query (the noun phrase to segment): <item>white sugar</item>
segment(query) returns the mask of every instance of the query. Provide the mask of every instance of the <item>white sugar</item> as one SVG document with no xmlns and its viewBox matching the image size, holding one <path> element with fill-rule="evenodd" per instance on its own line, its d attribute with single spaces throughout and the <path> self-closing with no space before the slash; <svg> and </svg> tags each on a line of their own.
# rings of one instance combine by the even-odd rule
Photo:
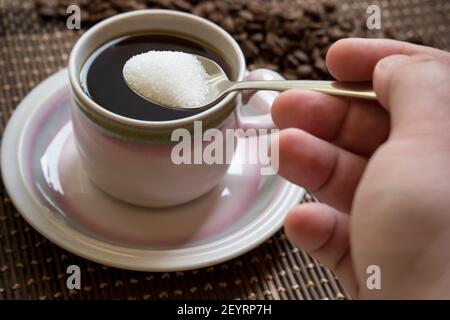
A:
<svg viewBox="0 0 450 320">
<path fill-rule="evenodd" d="M 198 59 L 193 55 L 181 52 L 169 51 L 150 51 L 131 57 L 125 64 L 123 70 L 123 75 L 128 84 L 137 92 L 143 96 L 164 105 L 183 107 L 192 107 L 201 105 L 209 101 L 209 98 L 215 94 L 216 89 L 210 86 L 208 82 L 208 76 L 204 68 Z"/>
</svg>

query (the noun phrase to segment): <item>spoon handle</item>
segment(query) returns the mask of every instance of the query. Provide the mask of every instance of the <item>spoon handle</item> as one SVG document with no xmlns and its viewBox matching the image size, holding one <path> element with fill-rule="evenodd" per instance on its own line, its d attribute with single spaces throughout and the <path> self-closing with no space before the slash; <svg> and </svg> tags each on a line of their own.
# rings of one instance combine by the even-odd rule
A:
<svg viewBox="0 0 450 320">
<path fill-rule="evenodd" d="M 373 89 L 371 82 L 351 82 L 329 81 L 292 80 L 263 80 L 261 81 L 246 81 L 234 82 L 228 91 L 245 90 L 261 90 L 282 91 L 290 89 L 306 89 L 320 92 L 332 95 L 343 96 L 366 99 L 374 100 L 376 99 L 376 95 Z"/>
</svg>

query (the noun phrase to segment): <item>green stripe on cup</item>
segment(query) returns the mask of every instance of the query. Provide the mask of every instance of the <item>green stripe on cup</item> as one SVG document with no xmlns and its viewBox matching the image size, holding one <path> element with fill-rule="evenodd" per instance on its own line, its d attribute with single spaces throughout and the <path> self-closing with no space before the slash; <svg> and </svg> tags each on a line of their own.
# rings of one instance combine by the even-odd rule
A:
<svg viewBox="0 0 450 320">
<path fill-rule="evenodd" d="M 94 124 L 108 133 L 118 138 L 139 142 L 148 143 L 167 143 L 171 142 L 171 136 L 173 131 L 178 128 L 184 128 L 193 133 L 194 129 L 193 122 L 188 126 L 168 128 L 169 129 L 155 129 L 134 127 L 115 122 L 114 121 L 89 110 L 82 105 L 75 96 L 72 95 L 72 99 L 78 110 Z M 203 131 L 212 128 L 219 128 L 221 125 L 235 109 L 236 102 L 234 101 L 226 105 L 222 110 L 212 117 L 204 121 L 203 126 Z"/>
</svg>

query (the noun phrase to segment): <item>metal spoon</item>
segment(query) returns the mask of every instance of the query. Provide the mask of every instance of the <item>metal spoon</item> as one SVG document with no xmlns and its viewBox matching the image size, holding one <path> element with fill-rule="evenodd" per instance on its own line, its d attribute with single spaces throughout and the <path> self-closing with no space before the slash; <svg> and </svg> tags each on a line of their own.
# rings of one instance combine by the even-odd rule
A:
<svg viewBox="0 0 450 320">
<path fill-rule="evenodd" d="M 233 81 L 229 80 L 226 74 L 220 66 L 212 60 L 202 56 L 194 55 L 202 64 L 209 77 L 209 84 L 217 89 L 215 95 L 209 98 L 207 102 L 202 105 L 194 106 L 165 105 L 153 99 L 154 97 L 144 95 L 136 90 L 128 81 L 127 84 L 136 94 L 153 103 L 169 109 L 182 110 L 200 110 L 209 108 L 224 98 L 231 92 L 243 90 L 262 90 L 281 91 L 298 88 L 316 91 L 332 95 L 374 100 L 376 99 L 376 95 L 373 90 L 371 82 L 349 82 L 331 81 L 287 80 L 273 80 L 251 81 Z"/>
</svg>

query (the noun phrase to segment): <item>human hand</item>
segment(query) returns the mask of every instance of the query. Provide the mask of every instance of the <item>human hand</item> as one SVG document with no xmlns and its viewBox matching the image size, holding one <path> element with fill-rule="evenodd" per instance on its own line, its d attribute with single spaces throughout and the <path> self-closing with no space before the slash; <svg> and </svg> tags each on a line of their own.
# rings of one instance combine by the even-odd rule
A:
<svg viewBox="0 0 450 320">
<path fill-rule="evenodd" d="M 344 39 L 334 44 L 329 50 L 327 57 L 327 68 L 335 78 L 342 81 L 373 81 L 379 103 L 333 96 L 302 90 L 292 90 L 282 93 L 273 103 L 272 118 L 281 130 L 278 138 L 272 142 L 279 144 L 279 174 L 314 193 L 323 203 L 302 204 L 292 209 L 285 220 L 285 230 L 290 241 L 332 269 L 354 298 L 450 298 L 450 172 L 450 53 L 431 48 L 390 40 Z M 366 287 L 367 269 L 372 264 L 381 268 L 381 290 L 370 290 Z"/>
</svg>

